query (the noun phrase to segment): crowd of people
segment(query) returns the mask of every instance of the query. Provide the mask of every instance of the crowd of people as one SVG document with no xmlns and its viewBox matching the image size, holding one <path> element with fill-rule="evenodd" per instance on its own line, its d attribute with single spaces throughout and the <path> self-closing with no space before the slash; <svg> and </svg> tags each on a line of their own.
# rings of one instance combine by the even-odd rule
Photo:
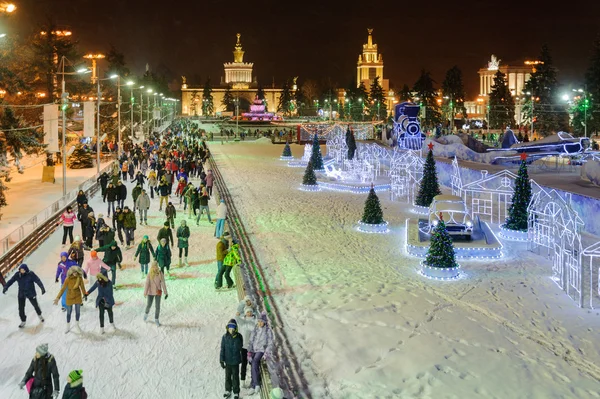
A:
<svg viewBox="0 0 600 399">
<path fill-rule="evenodd" d="M 81 190 L 76 198 L 77 208 L 67 207 L 57 223 L 63 227 L 62 245 L 63 250 L 57 263 L 55 283 L 61 285 L 53 303 L 60 306 L 66 315 L 65 334 L 73 331 L 80 332 L 81 308 L 91 295 L 96 291 L 95 306 L 98 310 L 99 332 L 105 335 L 105 317 L 107 313 L 110 330 L 115 332 L 115 291 L 122 287 L 117 284 L 117 272 L 122 269 L 123 251 L 134 250 L 134 260 L 139 261 L 141 277 L 145 281 L 143 293 L 146 303 L 142 317 L 146 322 L 154 305 L 154 323 L 160 328 L 161 299 L 167 300 L 169 295 L 167 282 L 174 256 L 178 256 L 177 267 L 189 267 L 188 258 L 191 233 L 188 222 L 199 224 L 206 212 L 207 222 L 215 228 L 217 269 L 215 276 L 215 290 L 237 288 L 231 276 L 233 269 L 241 263 L 238 243 L 225 228 L 227 208 L 224 200 L 220 200 L 216 209 L 216 224 L 212 219 L 209 204 L 212 196 L 215 178 L 207 163 L 210 152 L 199 130 L 186 121 L 177 121 L 160 136 L 155 135 L 121 155 L 110 173 L 104 173 L 98 177 L 102 202 L 106 207 L 106 215 L 92 208 L 85 193 Z M 226 331 L 222 338 L 219 362 L 225 371 L 225 398 L 240 398 L 240 379 L 249 396 L 260 392 L 260 363 L 272 353 L 273 337 L 266 314 L 258 314 L 254 302 L 248 296 L 239 306 L 235 316 L 226 325 Z M 58 371 L 55 358 L 49 353 L 47 344 L 40 344 L 29 368 L 19 386 L 28 389 L 30 398 L 41 399 L 58 398 L 60 391 Z M 18 287 L 19 328 L 24 328 L 28 320 L 25 311 L 26 299 L 31 303 L 41 323 L 45 321 L 38 303 L 37 285 L 42 296 L 47 291 L 41 279 L 24 262 L 7 282 L 0 274 L 4 294 L 16 283 Z M 154 201 L 158 202 L 160 212 L 164 212 L 164 223 L 153 240 L 147 234 L 137 240 L 135 232 L 138 225 L 148 225 L 148 210 Z M 74 370 L 69 374 L 62 398 L 86 398 L 81 370 Z M 130 194 L 125 183 L 130 181 L 135 185 Z M 250 366 L 250 382 L 246 383 L 247 367 Z M 73 236 L 78 221 L 81 234 Z M 191 179 L 199 181 L 196 187 Z M 72 328 L 73 309 L 75 322 Z"/>
</svg>

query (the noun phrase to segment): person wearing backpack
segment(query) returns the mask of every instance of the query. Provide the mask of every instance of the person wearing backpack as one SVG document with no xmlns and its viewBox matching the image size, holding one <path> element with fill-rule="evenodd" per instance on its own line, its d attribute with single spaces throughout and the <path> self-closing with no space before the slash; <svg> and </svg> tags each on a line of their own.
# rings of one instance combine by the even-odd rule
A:
<svg viewBox="0 0 600 399">
<path fill-rule="evenodd" d="M 96 276 L 96 281 L 94 284 L 86 294 L 86 297 L 98 288 L 98 294 L 96 300 L 96 306 L 99 311 L 99 316 L 101 332 L 104 335 L 104 311 L 108 313 L 110 325 L 113 331 L 116 329 L 114 324 L 113 313 L 114 299 L 112 282 L 108 278 L 107 276 L 102 273 L 98 273 Z"/>
<path fill-rule="evenodd" d="M 19 384 L 19 388 L 22 389 L 27 386 L 30 399 L 58 399 L 60 391 L 59 384 L 59 375 L 58 370 L 54 356 L 48 353 L 48 344 L 44 343 L 37 346 L 35 355 L 31 362 L 29 367 L 23 379 Z"/>
</svg>

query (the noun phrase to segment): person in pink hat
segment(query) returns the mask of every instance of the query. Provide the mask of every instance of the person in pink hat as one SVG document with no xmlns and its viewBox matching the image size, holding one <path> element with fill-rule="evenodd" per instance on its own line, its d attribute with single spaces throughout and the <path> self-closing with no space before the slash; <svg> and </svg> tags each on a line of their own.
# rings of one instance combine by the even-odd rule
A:
<svg viewBox="0 0 600 399">
<path fill-rule="evenodd" d="M 111 270 L 109 266 L 105 264 L 102 260 L 98 258 L 96 251 L 92 250 L 90 253 L 91 257 L 86 263 L 85 267 L 83 269 L 85 276 L 88 279 L 90 287 L 95 284 L 97 274 L 102 273 L 108 276 L 108 271 Z"/>
</svg>

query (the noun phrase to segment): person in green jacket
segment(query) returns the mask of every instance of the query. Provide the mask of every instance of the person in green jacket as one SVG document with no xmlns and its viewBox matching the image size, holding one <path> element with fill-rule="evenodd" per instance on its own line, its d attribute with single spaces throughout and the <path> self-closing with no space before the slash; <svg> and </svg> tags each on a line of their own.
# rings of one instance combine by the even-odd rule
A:
<svg viewBox="0 0 600 399">
<path fill-rule="evenodd" d="M 241 262 L 241 259 L 239 253 L 239 244 L 233 239 L 233 244 L 230 250 L 228 251 L 223 260 L 223 266 L 221 269 L 217 278 L 217 289 L 222 288 L 223 276 L 227 282 L 228 289 L 235 288 L 235 286 L 233 281 L 230 276 L 230 274 L 234 266 L 238 266 Z"/>
<path fill-rule="evenodd" d="M 121 250 L 118 246 L 116 241 L 113 240 L 110 244 L 95 249 L 96 252 L 104 252 L 103 262 L 111 268 L 112 280 L 113 286 L 116 290 L 116 270 L 117 264 L 120 270 L 121 268 L 121 263 L 123 259 Z"/>
<path fill-rule="evenodd" d="M 172 254 L 170 248 L 167 244 L 166 238 L 162 238 L 160 241 L 158 246 L 156 250 L 155 257 L 160 267 L 162 273 L 164 274 L 164 269 L 167 268 L 167 272 L 171 277 L 170 271 L 170 267 Z"/>
<path fill-rule="evenodd" d="M 156 257 L 154 249 L 147 235 L 144 235 L 142 240 L 138 246 L 136 252 L 134 256 L 134 261 L 139 255 L 139 262 L 141 267 L 142 275 L 143 279 L 148 273 L 148 266 L 151 260 L 150 255 L 155 258 Z"/>
<path fill-rule="evenodd" d="M 137 199 L 140 195 L 142 191 L 142 187 L 139 182 L 137 184 L 132 191 L 133 204 L 134 204 L 133 212 L 135 213 L 136 209 L 136 203 Z"/>
<path fill-rule="evenodd" d="M 126 249 L 130 249 L 134 241 L 134 232 L 136 228 L 136 218 L 135 213 L 130 210 L 126 205 L 123 210 L 123 226 L 125 230 L 126 242 Z"/>
<path fill-rule="evenodd" d="M 224 267 L 223 262 L 225 257 L 227 254 L 229 246 L 229 240 L 230 236 L 229 232 L 225 232 L 218 242 L 216 246 L 216 256 L 218 271 L 215 278 L 215 288 L 220 289 L 222 286 L 222 278 L 224 271 L 221 270 L 225 268 Z M 219 276 L 221 276 L 221 280 L 219 284 Z"/>
<path fill-rule="evenodd" d="M 188 261 L 188 248 L 189 244 L 188 242 L 190 235 L 190 230 L 187 225 L 185 220 L 181 220 L 181 224 L 176 233 L 178 241 L 179 255 L 179 267 L 182 267 L 182 254 L 184 251 L 185 255 L 184 260 L 185 266 L 189 266 Z"/>
<path fill-rule="evenodd" d="M 167 222 L 165 222 L 163 228 L 159 229 L 158 235 L 157 236 L 157 240 L 160 242 L 163 238 L 167 240 L 167 245 L 173 246 L 174 241 L 172 231 L 170 227 L 169 228 L 170 224 L 167 220 Z"/>
</svg>

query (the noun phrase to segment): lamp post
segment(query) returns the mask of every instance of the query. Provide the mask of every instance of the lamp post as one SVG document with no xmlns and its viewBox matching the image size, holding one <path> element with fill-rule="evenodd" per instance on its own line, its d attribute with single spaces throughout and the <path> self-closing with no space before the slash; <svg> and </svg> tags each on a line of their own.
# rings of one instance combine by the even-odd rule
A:
<svg viewBox="0 0 600 399">
<path fill-rule="evenodd" d="M 147 92 L 147 118 L 148 130 L 148 134 L 149 136 L 150 126 L 150 94 L 154 92 L 153 91 L 152 89 L 148 89 Z M 144 134 L 145 137 L 146 135 L 142 126 L 142 131 Z"/>
<path fill-rule="evenodd" d="M 105 80 L 114 79 L 118 75 L 112 75 L 111 77 L 105 78 L 96 78 L 97 88 L 97 138 L 96 149 L 97 173 L 100 174 L 100 155 L 101 151 L 100 134 L 100 116 L 101 94 L 100 81 Z M 120 131 L 119 134 L 120 136 Z"/>
<path fill-rule="evenodd" d="M 133 110 L 134 104 L 133 87 L 132 87 L 134 83 L 133 81 L 129 81 L 125 84 L 130 87 L 130 127 L 131 137 L 133 140 L 133 132 L 134 134 L 133 127 Z M 120 145 L 122 144 L 120 142 L 119 144 L 119 150 L 121 149 Z"/>
<path fill-rule="evenodd" d="M 364 121 L 364 107 L 363 100 L 362 98 L 358 98 L 360 99 L 358 100 L 360 104 L 361 108 L 361 120 Z"/>
<path fill-rule="evenodd" d="M 585 88 L 583 89 L 576 89 L 578 90 L 573 89 L 574 92 L 582 93 L 583 95 L 584 118 L 584 137 L 587 138 L 587 110 L 588 106 L 587 91 L 587 85 L 583 87 Z"/>
</svg>

